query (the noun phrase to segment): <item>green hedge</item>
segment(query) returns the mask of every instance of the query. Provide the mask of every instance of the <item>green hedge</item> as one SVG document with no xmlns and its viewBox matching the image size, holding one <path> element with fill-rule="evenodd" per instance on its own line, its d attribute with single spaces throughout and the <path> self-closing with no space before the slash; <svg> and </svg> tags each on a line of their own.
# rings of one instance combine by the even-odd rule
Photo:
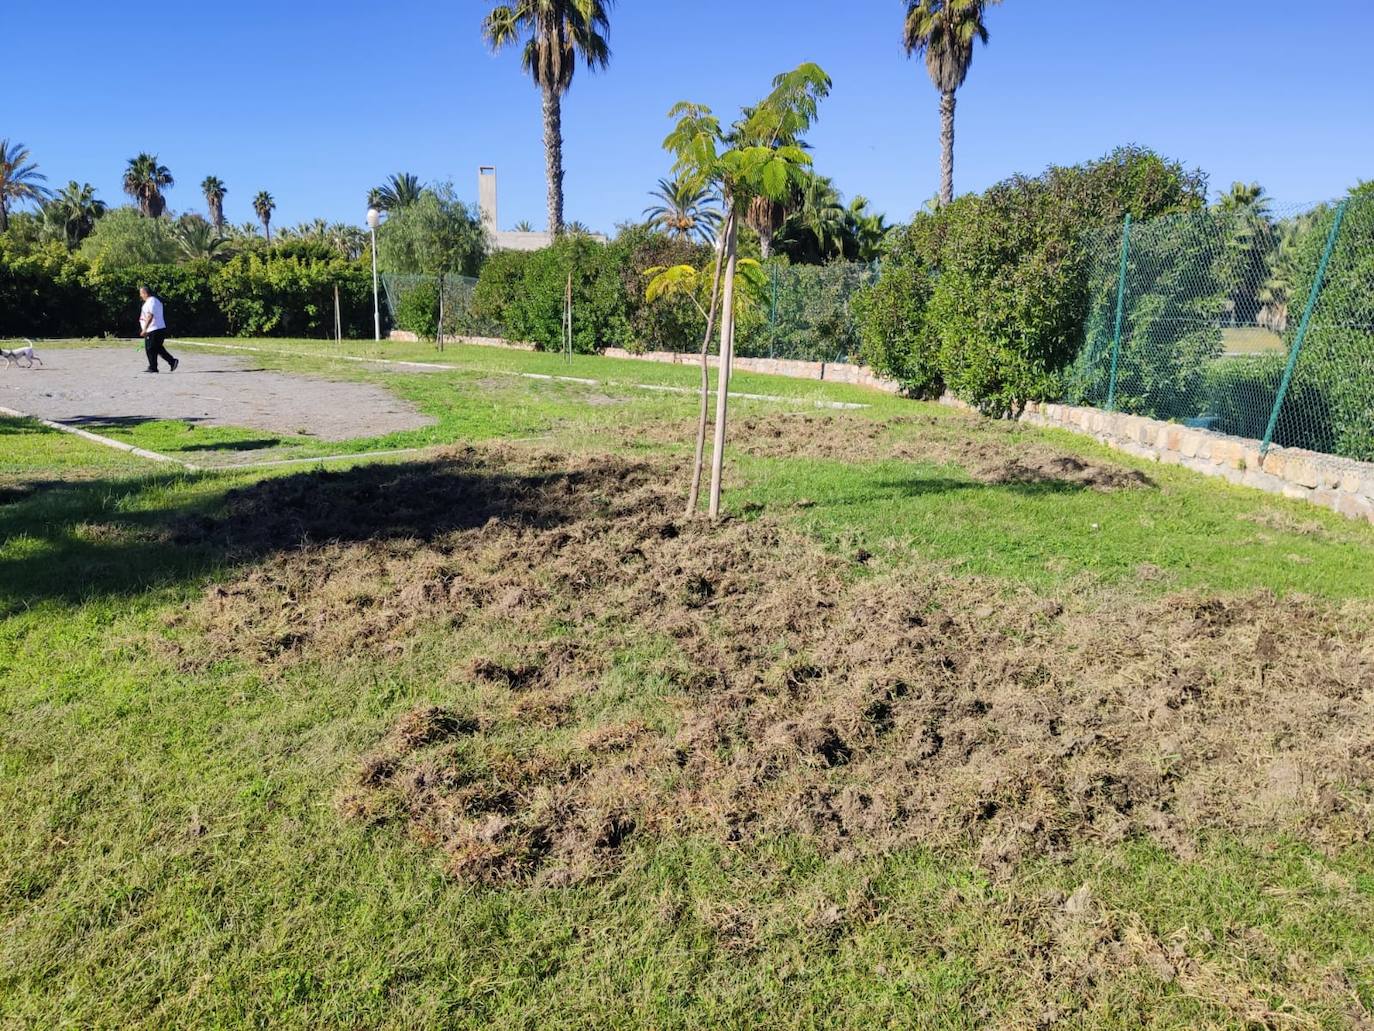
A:
<svg viewBox="0 0 1374 1031">
<path fill-rule="evenodd" d="M 178 335 L 329 337 L 334 333 L 334 291 L 337 286 L 345 336 L 370 336 L 372 331 L 371 272 L 360 263 L 336 258 L 317 260 L 296 256 L 242 254 L 221 265 L 202 261 L 179 265 L 136 265 L 110 269 L 91 264 L 56 243 L 22 255 L 11 251 L 0 240 L 0 336 L 37 337 L 136 336 L 140 285 L 147 285 L 164 300 L 169 328 Z"/>
</svg>

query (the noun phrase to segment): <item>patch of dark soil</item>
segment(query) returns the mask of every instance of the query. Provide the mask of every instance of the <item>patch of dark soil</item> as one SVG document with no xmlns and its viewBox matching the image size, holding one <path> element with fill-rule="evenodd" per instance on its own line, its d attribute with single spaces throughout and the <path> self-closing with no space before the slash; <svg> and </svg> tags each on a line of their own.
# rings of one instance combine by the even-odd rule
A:
<svg viewBox="0 0 1374 1031">
<path fill-rule="evenodd" d="M 407 712 L 359 765 L 342 805 L 356 819 L 399 822 L 443 852 L 455 876 L 486 883 L 566 884 L 611 868 L 634 840 L 687 829 L 734 841 L 772 832 L 802 833 L 837 851 L 874 852 L 916 843 L 964 850 L 995 872 L 1090 841 L 1146 835 L 1183 854 L 1204 828 L 1293 833 L 1321 847 L 1368 839 L 1374 824 L 1374 637 L 1369 606 L 1331 606 L 1267 594 L 1061 601 L 920 567 L 856 580 L 852 560 L 826 551 L 769 516 L 715 526 L 681 519 L 678 472 L 604 457 L 565 460 L 495 450 L 454 454 L 456 470 L 406 484 L 427 499 L 409 503 L 457 525 L 407 539 L 339 540 L 277 554 L 188 608 L 183 620 L 225 652 L 276 665 L 403 653 L 418 631 L 451 628 L 480 644 L 499 626 L 508 645 L 481 652 L 451 672 L 468 705 Z M 273 488 L 274 513 L 246 495 L 232 516 L 252 511 L 310 542 L 351 521 L 354 487 L 346 478 L 314 477 L 314 489 Z M 631 716 L 612 658 L 661 642 L 672 652 L 654 667 L 656 702 Z M 471 469 L 498 487 L 496 499 L 472 497 Z"/>
<path fill-rule="evenodd" d="M 811 457 L 849 461 L 875 461 L 888 459 L 960 466 L 977 481 L 998 484 L 1046 484 L 1107 491 L 1153 486 L 1149 476 L 1112 462 L 1069 455 L 1027 437 L 1017 423 L 964 417 L 899 416 L 877 421 L 842 413 L 827 414 L 799 412 L 742 418 L 731 423 L 731 446 L 749 454 L 766 457 Z M 694 429 L 690 424 L 664 424 L 645 431 L 659 442 L 691 440 Z"/>
</svg>

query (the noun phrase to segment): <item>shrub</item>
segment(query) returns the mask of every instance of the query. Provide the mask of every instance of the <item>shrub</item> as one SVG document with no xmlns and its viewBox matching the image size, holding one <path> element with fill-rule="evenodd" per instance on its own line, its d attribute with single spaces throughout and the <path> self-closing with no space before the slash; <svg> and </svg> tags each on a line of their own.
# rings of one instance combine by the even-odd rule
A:
<svg viewBox="0 0 1374 1031">
<path fill-rule="evenodd" d="M 1374 354 L 1374 182 L 1362 184 L 1352 189 L 1325 280 L 1295 372 L 1291 390 L 1317 391 L 1325 403 L 1330 450 L 1347 457 L 1374 461 Z M 1292 308 L 1298 312 L 1310 294 L 1335 215 L 1335 208 L 1324 208 L 1314 218 L 1293 247 Z M 1291 317 L 1285 338 L 1289 348 L 1294 344 L 1300 318 Z M 1301 410 L 1302 402 L 1290 394 L 1284 409 Z"/>
<path fill-rule="evenodd" d="M 1066 168 L 1052 167 L 1037 178 L 1016 177 L 995 185 L 982 195 L 961 197 L 936 215 L 943 223 L 937 275 L 926 317 L 940 338 L 939 362 L 944 381 L 958 395 L 989 414 L 1018 414 L 1027 401 L 1059 396 L 1062 371 L 1082 343 L 1089 296 L 1086 255 L 1079 243 L 1084 231 L 1118 222 L 1130 211 L 1136 219 L 1202 207 L 1206 179 L 1143 149 L 1123 148 L 1094 163 Z"/>
<path fill-rule="evenodd" d="M 626 345 L 632 350 L 698 351 L 705 328 L 700 313 L 690 299 L 685 297 L 663 297 L 651 304 L 644 300 L 650 277 L 645 274 L 650 268 L 683 265 L 713 269 L 715 252 L 710 246 L 673 237 L 642 224 L 622 227 L 612 246 L 626 300 L 626 315 L 629 337 Z"/>
<path fill-rule="evenodd" d="M 572 275 L 574 350 L 589 354 L 605 346 L 618 345 L 628 341 L 627 304 L 616 249 L 581 235 L 563 236 L 546 248 L 517 256 L 509 253 L 495 255 L 485 264 L 472 299 L 473 312 L 478 319 L 500 321 L 509 337 L 534 343 L 540 350 L 560 350 L 563 345 L 563 317 L 568 277 Z"/>
<path fill-rule="evenodd" d="M 84 280 L 87 265 L 69 254 L 63 244 L 55 243 L 25 249 L 26 254 L 11 246 L 13 242 L 0 236 L 0 337 L 55 337 L 92 335 L 100 324 L 97 305 Z"/>
<path fill-rule="evenodd" d="M 900 383 L 908 393 L 920 397 L 938 397 L 944 386 L 939 364 L 939 339 L 926 320 L 926 311 L 933 288 L 933 255 L 937 253 L 934 237 L 935 218 L 923 214 L 910 225 L 893 231 L 877 280 L 860 289 L 852 301 L 860 344 L 858 357 L 876 373 Z"/>
<path fill-rule="evenodd" d="M 858 328 L 850 300 L 874 275 L 868 264 L 838 261 L 827 265 L 790 265 L 776 260 L 766 266 L 768 281 L 756 325 L 737 332 L 737 346 L 742 354 L 757 354 L 811 361 L 839 361 L 858 354 L 861 345 Z"/>
<path fill-rule="evenodd" d="M 175 261 L 179 252 L 166 219 L 142 216 L 135 208 L 125 206 L 113 209 L 97 221 L 95 227 L 82 243 L 78 251 L 83 260 L 91 265 L 111 269 L 136 265 L 169 264 Z"/>
<path fill-rule="evenodd" d="M 525 270 L 531 256 L 531 252 L 503 251 L 492 254 L 483 265 L 470 301 L 470 314 L 477 323 L 494 331 L 490 335 L 503 336 L 514 335 L 509 329 L 514 307 L 523 290 Z"/>
</svg>

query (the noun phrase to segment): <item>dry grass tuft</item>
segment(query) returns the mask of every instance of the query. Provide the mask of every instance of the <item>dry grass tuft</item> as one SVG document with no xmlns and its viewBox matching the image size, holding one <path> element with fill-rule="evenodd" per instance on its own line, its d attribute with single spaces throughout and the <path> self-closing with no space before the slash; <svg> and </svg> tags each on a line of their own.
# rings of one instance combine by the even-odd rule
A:
<svg viewBox="0 0 1374 1031">
<path fill-rule="evenodd" d="M 342 806 L 359 820 L 399 820 L 444 853 L 454 876 L 480 883 L 566 884 L 614 867 L 629 841 L 689 828 L 730 841 L 779 832 L 800 833 L 839 853 L 867 854 L 918 843 L 965 851 L 993 873 L 1008 873 L 1024 860 L 1144 834 L 1185 856 L 1202 828 L 1287 832 L 1324 847 L 1368 840 L 1374 812 L 1374 748 L 1360 729 L 1374 724 L 1374 647 L 1369 610 L 1274 596 L 1060 599 L 918 569 L 869 577 L 768 517 L 713 526 L 681 519 L 675 469 L 601 456 L 572 460 L 499 449 L 459 451 L 426 465 L 311 477 L 305 486 L 271 480 L 236 497 L 224 521 L 202 530 L 239 534 L 247 551 L 260 547 L 259 535 L 290 545 L 229 584 L 215 587 L 184 616 L 214 647 L 278 666 L 369 651 L 385 654 L 423 628 L 504 629 L 506 645 L 485 649 L 452 670 L 453 682 L 482 700 L 474 712 L 431 707 L 406 713 L 361 764 Z M 651 672 L 669 687 L 657 710 L 600 718 L 597 702 L 613 689 L 612 657 L 663 641 L 668 655 Z M 390 522 L 370 508 L 395 495 L 402 514 L 393 536 L 368 532 Z M 746 944 L 751 932 L 722 913 L 722 936 Z"/>
</svg>

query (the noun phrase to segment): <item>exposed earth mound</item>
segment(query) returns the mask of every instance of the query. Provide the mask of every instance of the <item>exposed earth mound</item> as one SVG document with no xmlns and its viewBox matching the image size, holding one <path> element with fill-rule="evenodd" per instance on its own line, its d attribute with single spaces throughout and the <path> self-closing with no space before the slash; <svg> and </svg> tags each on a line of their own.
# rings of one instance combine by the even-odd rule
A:
<svg viewBox="0 0 1374 1031">
<path fill-rule="evenodd" d="M 604 456 L 573 458 L 495 447 L 449 450 L 430 461 L 266 480 L 233 495 L 224 514 L 183 525 L 183 540 L 214 539 L 242 557 L 262 558 L 239 578 L 215 585 L 179 619 L 210 639 L 205 655 L 236 654 L 274 668 L 343 661 L 361 651 L 404 657 L 420 640 L 437 641 L 454 656 L 423 707 L 402 714 L 340 788 L 340 808 L 353 819 L 400 822 L 442 851 L 454 876 L 477 882 L 567 883 L 611 868 L 636 839 L 685 829 L 735 841 L 783 831 L 805 835 L 834 850 L 868 853 L 915 843 L 967 850 L 992 872 L 1084 842 L 1144 834 L 1185 855 L 1202 829 L 1285 831 L 1324 847 L 1368 839 L 1374 815 L 1374 640 L 1369 609 L 1267 595 L 1055 598 L 917 567 L 876 572 L 793 532 L 782 516 L 712 525 L 682 517 L 681 468 Z M 1102 487 L 1094 470 L 1079 489 Z"/>
</svg>

